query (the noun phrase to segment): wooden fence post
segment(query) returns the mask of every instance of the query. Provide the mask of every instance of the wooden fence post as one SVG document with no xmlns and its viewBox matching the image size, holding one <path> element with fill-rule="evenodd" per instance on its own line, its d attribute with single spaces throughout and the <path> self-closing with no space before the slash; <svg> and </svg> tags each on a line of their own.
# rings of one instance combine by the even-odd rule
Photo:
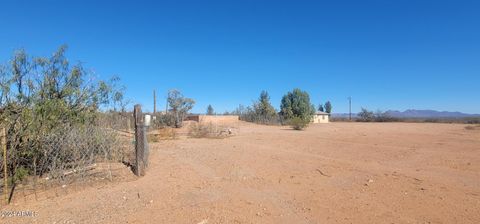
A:
<svg viewBox="0 0 480 224">
<path fill-rule="evenodd" d="M 138 176 L 144 176 L 145 174 L 145 165 L 146 165 L 144 160 L 145 158 L 145 137 L 144 120 L 143 115 L 141 110 L 141 106 L 138 104 L 134 106 L 135 129 L 135 151 L 136 155 L 135 170 L 135 174 Z"/>
<path fill-rule="evenodd" d="M 2 148 L 3 152 L 3 157 L 4 175 L 4 190 L 5 200 L 8 205 L 8 176 L 7 155 L 7 149 L 6 145 L 7 145 L 6 137 L 6 133 L 5 128 L 1 128 L 0 133 L 0 144 Z"/>
</svg>

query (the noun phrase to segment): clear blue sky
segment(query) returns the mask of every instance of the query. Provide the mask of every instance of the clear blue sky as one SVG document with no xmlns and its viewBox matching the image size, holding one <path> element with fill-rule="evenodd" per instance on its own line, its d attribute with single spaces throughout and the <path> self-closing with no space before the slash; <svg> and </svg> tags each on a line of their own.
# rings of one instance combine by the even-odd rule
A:
<svg viewBox="0 0 480 224">
<path fill-rule="evenodd" d="M 23 48 L 32 55 L 47 56 L 63 43 L 69 46 L 68 57 L 73 61 L 81 61 L 103 79 L 117 74 L 128 88 L 127 96 L 135 102 L 144 105 L 147 110 L 152 110 L 152 90 L 156 89 L 160 99 L 157 107 L 164 108 L 164 97 L 168 89 L 176 88 L 197 101 L 194 112 L 205 112 L 207 105 L 212 104 L 217 111 L 233 110 L 238 104 L 250 105 L 264 89 L 270 93 L 273 105 L 278 108 L 282 95 L 295 87 L 308 90 L 315 105 L 330 99 L 336 112 L 348 112 L 348 95 L 353 97 L 353 110 L 358 111 L 361 106 L 373 109 L 431 109 L 480 113 L 480 1 L 411 1 L 407 0 L 349 1 L 268 1 L 256 0 L 220 1 L 3 1 L 0 5 L 0 61 L 7 61 L 15 49 Z"/>
</svg>

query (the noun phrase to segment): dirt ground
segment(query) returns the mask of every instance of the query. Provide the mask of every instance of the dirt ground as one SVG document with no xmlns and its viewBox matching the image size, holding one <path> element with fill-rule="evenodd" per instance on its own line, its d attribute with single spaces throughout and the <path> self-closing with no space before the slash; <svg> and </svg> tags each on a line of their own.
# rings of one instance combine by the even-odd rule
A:
<svg viewBox="0 0 480 224">
<path fill-rule="evenodd" d="M 35 211 L 37 216 L 32 218 L 20 217 L 0 218 L 1 223 L 226 223 L 480 223 L 480 130 L 470 130 L 459 124 L 399 123 L 336 123 L 312 125 L 305 131 L 294 131 L 286 127 L 264 126 L 241 123 L 236 136 L 224 139 L 201 139 L 183 138 L 152 144 L 151 163 L 146 176 L 135 180 L 112 184 L 99 188 L 91 188 L 46 200 L 10 205 L 0 211 Z"/>
</svg>

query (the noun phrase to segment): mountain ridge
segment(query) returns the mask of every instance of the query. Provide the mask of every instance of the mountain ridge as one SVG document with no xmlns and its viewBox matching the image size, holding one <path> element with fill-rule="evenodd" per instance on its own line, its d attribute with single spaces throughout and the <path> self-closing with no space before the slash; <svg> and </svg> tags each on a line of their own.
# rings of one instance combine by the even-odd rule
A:
<svg viewBox="0 0 480 224">
<path fill-rule="evenodd" d="M 404 111 L 394 110 L 388 110 L 384 112 L 388 114 L 388 115 L 392 117 L 403 118 L 455 118 L 476 117 L 480 117 L 480 114 L 474 114 L 464 113 L 456 111 L 441 111 L 426 109 L 422 110 L 412 109 L 408 109 Z M 333 112 L 332 117 L 347 117 L 350 115 L 347 113 L 334 113 Z M 357 117 L 357 113 L 352 113 L 352 117 Z"/>
</svg>

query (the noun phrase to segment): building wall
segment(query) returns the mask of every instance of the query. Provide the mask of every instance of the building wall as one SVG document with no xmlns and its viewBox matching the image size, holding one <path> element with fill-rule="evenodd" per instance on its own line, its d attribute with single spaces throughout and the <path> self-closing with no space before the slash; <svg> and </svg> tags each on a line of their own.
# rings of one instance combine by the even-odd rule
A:
<svg viewBox="0 0 480 224">
<path fill-rule="evenodd" d="M 313 118 L 312 123 L 329 123 L 329 115 L 314 115 Z"/>
<path fill-rule="evenodd" d="M 239 116 L 235 115 L 192 115 L 187 117 L 187 120 L 191 120 L 204 123 L 234 123 L 239 121 Z"/>
</svg>

